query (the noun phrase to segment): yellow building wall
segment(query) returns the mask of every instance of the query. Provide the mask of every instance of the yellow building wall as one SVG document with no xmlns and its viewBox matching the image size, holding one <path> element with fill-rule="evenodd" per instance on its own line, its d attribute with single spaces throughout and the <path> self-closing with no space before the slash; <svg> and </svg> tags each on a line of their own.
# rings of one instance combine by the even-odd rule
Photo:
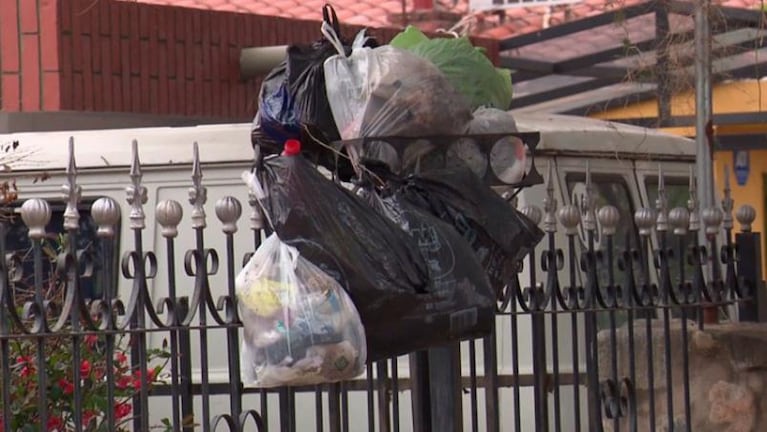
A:
<svg viewBox="0 0 767 432">
<path fill-rule="evenodd" d="M 756 209 L 756 218 L 753 225 L 754 231 L 761 232 L 763 257 L 767 258 L 765 247 L 767 243 L 767 229 L 765 225 L 764 176 L 767 171 L 767 150 L 750 150 L 750 172 L 745 186 L 738 186 L 733 169 L 733 152 L 729 150 L 715 152 L 713 164 L 717 200 L 721 199 L 724 183 L 723 179 L 725 165 L 729 167 L 731 188 L 736 211 L 741 204 L 748 203 Z M 754 112 L 767 112 L 767 81 L 748 80 L 718 84 L 712 90 L 712 109 L 715 114 Z M 597 113 L 590 117 L 615 120 L 648 117 L 658 117 L 657 100 L 650 100 Z M 695 112 L 695 101 L 694 92 L 685 92 L 671 98 L 671 116 L 693 116 Z M 715 134 L 720 135 L 729 135 L 767 133 L 767 124 L 744 124 L 740 125 L 721 125 L 715 127 Z M 695 135 L 695 127 L 676 127 L 661 129 L 667 132 L 690 137 Z M 763 259 L 763 275 L 767 275 L 767 259 Z M 736 222 L 736 230 L 741 229 Z"/>
<path fill-rule="evenodd" d="M 714 113 L 719 114 L 749 112 L 767 112 L 767 82 L 750 80 L 748 81 L 737 81 L 719 84 L 712 89 L 712 105 Z M 599 118 L 619 119 L 645 117 L 657 117 L 658 113 L 656 100 L 649 100 L 596 113 L 590 117 Z M 671 103 L 671 116 L 695 115 L 695 93 L 690 91 L 673 96 Z"/>
</svg>

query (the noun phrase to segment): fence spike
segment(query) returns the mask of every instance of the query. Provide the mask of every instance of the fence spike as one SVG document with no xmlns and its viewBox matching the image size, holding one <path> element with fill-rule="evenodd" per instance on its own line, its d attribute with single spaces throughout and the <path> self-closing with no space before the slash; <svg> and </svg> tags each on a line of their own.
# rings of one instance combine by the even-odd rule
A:
<svg viewBox="0 0 767 432">
<path fill-rule="evenodd" d="M 91 207 L 91 214 L 97 226 L 97 236 L 103 238 L 110 238 L 114 237 L 115 231 L 114 229 L 120 219 L 121 212 L 118 203 L 113 199 L 109 197 L 102 197 L 95 201 Z"/>
<path fill-rule="evenodd" d="M 724 165 L 724 194 L 721 203 L 723 214 L 723 218 L 722 227 L 726 230 L 730 230 L 734 227 L 733 220 L 733 213 L 734 201 L 732 198 L 730 182 L 730 174 L 729 165 Z"/>
<path fill-rule="evenodd" d="M 227 234 L 232 234 L 237 231 L 237 227 L 236 223 L 242 215 L 242 207 L 240 202 L 235 198 L 230 196 L 226 196 L 217 201 L 215 207 L 215 211 L 218 218 L 223 224 L 222 231 Z"/>
<path fill-rule="evenodd" d="M 139 230 L 145 228 L 145 214 L 143 210 L 143 206 L 147 201 L 147 190 L 142 184 L 142 179 L 143 175 L 141 169 L 138 148 L 138 142 L 134 139 L 132 142 L 132 162 L 129 175 L 132 183 L 126 188 L 127 202 L 131 205 L 131 209 L 129 217 L 131 229 Z"/>
<path fill-rule="evenodd" d="M 546 184 L 546 196 L 543 201 L 545 216 L 543 222 L 543 228 L 545 232 L 554 233 L 557 229 L 557 225 L 556 212 L 558 204 L 554 194 L 553 175 L 553 164 L 549 161 L 548 166 L 548 170 Z"/>
<path fill-rule="evenodd" d="M 657 215 L 656 222 L 656 230 L 659 232 L 663 232 L 668 230 L 668 201 L 666 193 L 664 174 L 662 169 L 662 165 L 658 165 L 658 196 L 656 200 L 656 209 Z"/>
<path fill-rule="evenodd" d="M 64 214 L 64 225 L 65 230 L 75 230 L 79 229 L 79 215 L 78 206 L 81 196 L 81 189 L 77 182 L 77 170 L 74 151 L 74 138 L 70 136 L 68 144 L 68 163 L 66 171 L 66 182 L 62 187 L 62 193 L 63 197 L 66 202 L 66 208 Z"/>
<path fill-rule="evenodd" d="M 695 166 L 690 166 L 689 171 L 689 197 L 687 205 L 689 213 L 689 230 L 694 232 L 700 230 L 699 204 L 697 196 L 697 190 L 696 179 L 694 170 Z"/>
<path fill-rule="evenodd" d="M 25 201 L 21 207 L 21 217 L 24 223 L 29 229 L 28 235 L 30 239 L 38 241 L 44 238 L 46 234 L 46 228 L 51 218 L 51 210 L 49 205 L 45 200 L 34 198 Z"/>
<path fill-rule="evenodd" d="M 593 192 L 593 185 L 591 179 L 590 161 L 586 160 L 586 193 L 581 197 L 580 209 L 583 216 L 582 219 L 583 228 L 588 231 L 596 231 L 595 202 Z"/>
<path fill-rule="evenodd" d="M 204 228 L 207 226 L 206 221 L 206 215 L 204 210 L 204 206 L 207 201 L 207 188 L 202 185 L 202 171 L 199 156 L 199 147 L 196 140 L 193 145 L 193 166 L 192 175 L 193 185 L 189 190 L 189 202 L 193 205 L 191 217 L 193 229 Z"/>
</svg>

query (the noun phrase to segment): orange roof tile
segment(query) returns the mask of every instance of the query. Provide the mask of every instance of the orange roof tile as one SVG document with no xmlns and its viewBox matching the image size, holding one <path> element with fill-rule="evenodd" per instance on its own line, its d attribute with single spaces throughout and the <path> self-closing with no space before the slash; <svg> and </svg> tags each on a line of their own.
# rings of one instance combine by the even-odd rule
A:
<svg viewBox="0 0 767 432">
<path fill-rule="evenodd" d="M 503 39 L 511 36 L 533 32 L 565 22 L 596 15 L 604 12 L 638 3 L 645 0 L 582 0 L 576 3 L 551 7 L 537 7 L 508 9 L 502 14 L 486 12 L 476 14 L 467 19 L 467 25 L 470 33 L 475 36 L 497 39 Z M 165 5 L 256 14 L 308 20 L 320 20 L 322 16 L 321 9 L 327 0 L 120 0 Z M 409 13 L 413 11 L 413 0 L 330 0 L 337 12 L 339 18 L 343 23 L 377 28 L 388 27 L 402 27 L 403 23 L 399 18 L 404 10 Z M 436 10 L 454 13 L 458 17 L 468 15 L 468 0 L 434 0 Z M 715 0 L 715 3 L 733 7 L 748 8 L 759 7 L 761 0 Z M 459 22 L 457 17 L 453 23 L 443 19 L 420 21 L 413 24 L 428 30 L 443 27 L 448 27 Z"/>
</svg>

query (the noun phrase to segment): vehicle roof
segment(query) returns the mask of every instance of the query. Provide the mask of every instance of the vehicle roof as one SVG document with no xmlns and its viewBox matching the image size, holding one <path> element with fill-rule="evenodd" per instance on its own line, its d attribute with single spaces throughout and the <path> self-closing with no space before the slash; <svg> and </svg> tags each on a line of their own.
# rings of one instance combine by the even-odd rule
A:
<svg viewBox="0 0 767 432">
<path fill-rule="evenodd" d="M 73 136 L 77 168 L 104 168 L 129 166 L 131 162 L 131 143 L 134 138 L 138 141 L 140 159 L 143 166 L 188 164 L 192 162 L 194 141 L 199 143 L 201 163 L 247 162 L 253 159 L 253 152 L 250 142 L 251 124 L 245 123 L 183 127 L 158 127 L 125 129 L 14 133 L 0 135 L 0 167 L 9 166 L 14 171 L 63 169 L 67 164 L 69 138 Z M 520 131 L 537 131 L 542 133 L 538 150 L 633 154 L 645 156 L 691 156 L 696 151 L 693 140 L 649 129 L 589 118 L 548 114 L 515 114 L 514 118 Z M 18 140 L 18 148 L 4 153 L 5 147 Z"/>
<path fill-rule="evenodd" d="M 695 156 L 695 142 L 691 139 L 651 129 L 626 124 L 576 116 L 534 113 L 515 113 L 513 117 L 520 132 L 532 132 L 537 131 L 541 133 L 541 139 L 537 149 L 552 151 L 575 151 L 585 153 L 619 153 L 623 154 L 675 156 Z"/>
</svg>

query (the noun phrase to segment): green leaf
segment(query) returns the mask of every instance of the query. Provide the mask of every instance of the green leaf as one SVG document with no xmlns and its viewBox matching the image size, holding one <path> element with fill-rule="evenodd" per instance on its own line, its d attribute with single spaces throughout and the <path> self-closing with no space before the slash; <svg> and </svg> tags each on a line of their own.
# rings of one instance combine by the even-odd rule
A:
<svg viewBox="0 0 767 432">
<path fill-rule="evenodd" d="M 512 91 L 511 74 L 509 70 L 496 68 L 482 50 L 473 46 L 470 40 L 466 37 L 456 38 L 440 38 L 428 39 L 424 34 L 414 27 L 409 27 L 393 39 L 390 45 L 398 48 L 407 50 L 433 63 L 445 76 L 452 85 L 464 96 L 474 109 L 485 106 L 505 110 L 509 109 L 511 103 Z"/>
<path fill-rule="evenodd" d="M 430 39 L 417 28 L 409 25 L 405 30 L 392 39 L 389 44 L 390 45 L 396 48 L 405 49 L 410 49 L 422 42 L 427 41 Z"/>
</svg>

